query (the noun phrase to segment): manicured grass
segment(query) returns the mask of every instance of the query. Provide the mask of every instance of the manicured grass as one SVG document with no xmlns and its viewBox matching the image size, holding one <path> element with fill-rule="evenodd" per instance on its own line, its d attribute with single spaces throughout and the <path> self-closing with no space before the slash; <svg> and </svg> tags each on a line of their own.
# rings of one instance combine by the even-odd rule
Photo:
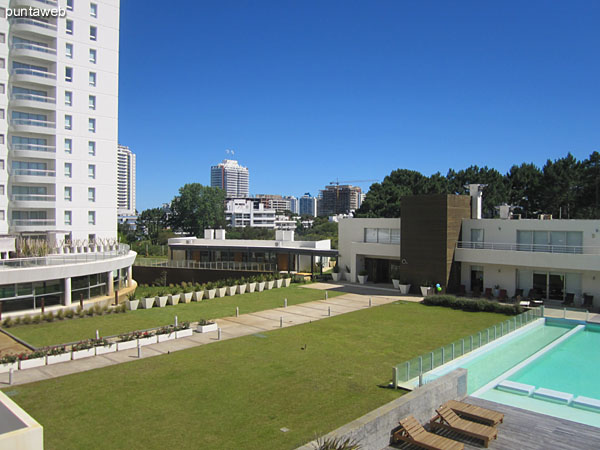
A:
<svg viewBox="0 0 600 450">
<path fill-rule="evenodd" d="M 26 385 L 6 388 L 14 400 L 44 426 L 45 449 L 91 448 L 102 449 L 162 448 L 243 449 L 292 449 L 338 427 L 399 396 L 402 392 L 380 387 L 391 379 L 393 365 L 504 320 L 506 316 L 484 312 L 466 312 L 411 303 L 396 303 L 346 314 L 311 323 L 211 344 L 169 354 Z M 279 431 L 283 426 L 291 430 L 286 433 Z"/>
<path fill-rule="evenodd" d="M 34 346 L 39 347 L 72 342 L 95 337 L 95 330 L 99 330 L 101 336 L 110 336 L 132 331 L 145 329 L 172 324 L 176 314 L 179 321 L 196 321 L 200 319 L 211 319 L 235 315 L 235 307 L 239 307 L 241 314 L 275 308 L 283 306 L 284 298 L 288 298 L 289 305 L 324 299 L 325 292 L 321 290 L 303 288 L 302 285 L 292 284 L 290 287 L 227 297 L 175 305 L 162 308 L 155 307 L 148 310 L 128 311 L 124 313 L 64 320 L 37 324 L 12 327 L 8 331 Z M 342 294 L 338 292 L 329 292 L 330 298 Z"/>
</svg>

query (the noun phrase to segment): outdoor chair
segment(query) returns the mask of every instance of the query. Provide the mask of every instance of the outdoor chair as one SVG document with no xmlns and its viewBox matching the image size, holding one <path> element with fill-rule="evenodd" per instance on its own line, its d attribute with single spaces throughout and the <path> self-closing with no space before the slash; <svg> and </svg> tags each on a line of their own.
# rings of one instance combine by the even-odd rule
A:
<svg viewBox="0 0 600 450">
<path fill-rule="evenodd" d="M 455 441 L 451 439 L 434 434 L 426 431 L 420 423 L 412 415 L 400 421 L 400 429 L 393 434 L 393 442 L 397 444 L 400 440 L 423 448 L 437 450 L 464 450 L 464 444 Z"/>
<path fill-rule="evenodd" d="M 595 298 L 591 295 L 585 294 L 583 296 L 584 298 L 583 307 L 589 310 L 591 310 L 593 307 L 593 298 Z"/>
<path fill-rule="evenodd" d="M 484 423 L 490 426 L 495 426 L 503 422 L 504 414 L 488 409 L 467 403 L 454 400 L 450 400 L 444 404 L 460 416 L 469 419 L 473 419 Z"/>
<path fill-rule="evenodd" d="M 485 288 L 485 290 L 484 297 L 488 299 L 494 298 L 493 297 L 492 288 Z"/>
<path fill-rule="evenodd" d="M 498 299 L 500 301 L 505 301 L 508 299 L 507 290 L 505 289 L 500 289 Z"/>
<path fill-rule="evenodd" d="M 489 447 L 489 441 L 497 438 L 497 429 L 492 427 L 460 418 L 457 414 L 448 407 L 443 405 L 436 410 L 437 414 L 430 422 L 431 429 L 439 429 L 457 432 L 483 441 L 485 447 Z"/>
<path fill-rule="evenodd" d="M 572 306 L 574 303 L 574 293 L 566 293 L 565 299 L 562 303 L 563 306 Z"/>
</svg>

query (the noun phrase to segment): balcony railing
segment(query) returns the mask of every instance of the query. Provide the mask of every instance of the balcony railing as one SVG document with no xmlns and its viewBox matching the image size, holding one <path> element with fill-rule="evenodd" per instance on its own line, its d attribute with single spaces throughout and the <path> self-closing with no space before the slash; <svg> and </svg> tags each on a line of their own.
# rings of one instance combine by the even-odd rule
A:
<svg viewBox="0 0 600 450">
<path fill-rule="evenodd" d="M 13 93 L 10 98 L 12 100 L 26 100 L 44 103 L 55 104 L 57 99 L 50 97 L 42 96 L 38 95 L 21 93 Z"/>
<path fill-rule="evenodd" d="M 10 144 L 9 146 L 11 150 L 17 151 L 21 150 L 26 151 L 34 151 L 45 152 L 56 153 L 56 147 L 54 146 L 41 145 L 29 144 Z"/>
<path fill-rule="evenodd" d="M 16 68 L 11 71 L 11 74 L 18 75 L 31 75 L 43 78 L 56 80 L 56 74 L 54 73 L 26 68 Z"/>
<path fill-rule="evenodd" d="M 536 252 L 566 254 L 577 254 L 600 255 L 600 247 L 592 246 L 553 245 L 535 244 L 509 243 L 472 242 L 470 241 L 458 241 L 455 248 L 466 249 L 501 250 L 508 251 Z"/>
<path fill-rule="evenodd" d="M 11 175 L 18 175 L 48 177 L 56 177 L 56 170 L 29 169 L 12 169 L 10 172 Z"/>
<path fill-rule="evenodd" d="M 138 266 L 153 267 L 161 267 L 180 268 L 195 269 L 218 270 L 236 270 L 247 271 L 270 272 L 277 270 L 277 264 L 273 263 L 245 262 L 221 261 L 223 262 L 203 262 L 191 260 L 164 260 L 148 258 L 137 258 L 134 265 Z"/>
<path fill-rule="evenodd" d="M 16 227 L 33 226 L 56 226 L 56 219 L 16 219 L 11 221 L 11 225 Z"/>
<path fill-rule="evenodd" d="M 56 25 L 28 18 L 12 18 L 8 21 L 12 24 L 23 24 L 32 25 L 47 29 L 52 31 L 56 31 L 57 27 Z M 50 4 L 56 5 L 56 2 L 47 2 Z"/>
<path fill-rule="evenodd" d="M 11 200 L 16 201 L 30 201 L 45 202 L 45 201 L 49 202 L 53 202 L 57 199 L 55 195 L 32 194 L 15 194 L 11 196 Z"/>
<path fill-rule="evenodd" d="M 15 43 L 11 45 L 11 50 L 31 50 L 47 54 L 53 55 L 57 55 L 57 50 L 54 48 L 47 47 L 40 45 L 33 44 L 27 43 Z"/>
<path fill-rule="evenodd" d="M 34 126 L 46 128 L 56 128 L 56 123 L 54 122 L 40 120 L 30 119 L 19 118 L 17 119 L 11 119 L 10 122 L 11 125 L 24 126 Z"/>
</svg>

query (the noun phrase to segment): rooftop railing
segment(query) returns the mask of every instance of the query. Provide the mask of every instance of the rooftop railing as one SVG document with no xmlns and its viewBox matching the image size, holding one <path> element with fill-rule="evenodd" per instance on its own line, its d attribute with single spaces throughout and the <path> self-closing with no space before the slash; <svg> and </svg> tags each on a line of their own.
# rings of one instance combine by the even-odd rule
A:
<svg viewBox="0 0 600 450">
<path fill-rule="evenodd" d="M 556 245 L 533 244 L 513 243 L 498 243 L 482 242 L 460 241 L 456 243 L 456 248 L 469 249 L 497 250 L 512 251 L 535 252 L 551 253 L 570 254 L 579 254 L 600 255 L 600 247 L 590 246 Z"/>
<path fill-rule="evenodd" d="M 255 271 L 260 272 L 272 272 L 277 270 L 277 265 L 273 263 L 245 262 L 203 262 L 191 260 L 164 260 L 148 258 L 137 258 L 134 265 L 138 266 L 153 267 L 183 268 L 190 269 L 223 270 Z"/>
</svg>

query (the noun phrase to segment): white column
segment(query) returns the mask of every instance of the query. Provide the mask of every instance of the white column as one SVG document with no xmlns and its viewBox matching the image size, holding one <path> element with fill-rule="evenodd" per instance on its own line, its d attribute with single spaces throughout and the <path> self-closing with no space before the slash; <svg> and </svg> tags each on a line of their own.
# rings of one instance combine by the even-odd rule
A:
<svg viewBox="0 0 600 450">
<path fill-rule="evenodd" d="M 64 279 L 64 305 L 66 306 L 70 306 L 72 301 L 71 294 L 71 278 L 69 277 Z"/>
<path fill-rule="evenodd" d="M 108 295 L 114 295 L 114 288 L 113 271 L 109 271 L 108 273 L 107 271 L 107 279 Z"/>
<path fill-rule="evenodd" d="M 131 287 L 132 285 L 133 280 L 132 273 L 132 266 L 130 266 L 128 267 L 127 278 L 127 283 L 128 287 Z"/>
</svg>

